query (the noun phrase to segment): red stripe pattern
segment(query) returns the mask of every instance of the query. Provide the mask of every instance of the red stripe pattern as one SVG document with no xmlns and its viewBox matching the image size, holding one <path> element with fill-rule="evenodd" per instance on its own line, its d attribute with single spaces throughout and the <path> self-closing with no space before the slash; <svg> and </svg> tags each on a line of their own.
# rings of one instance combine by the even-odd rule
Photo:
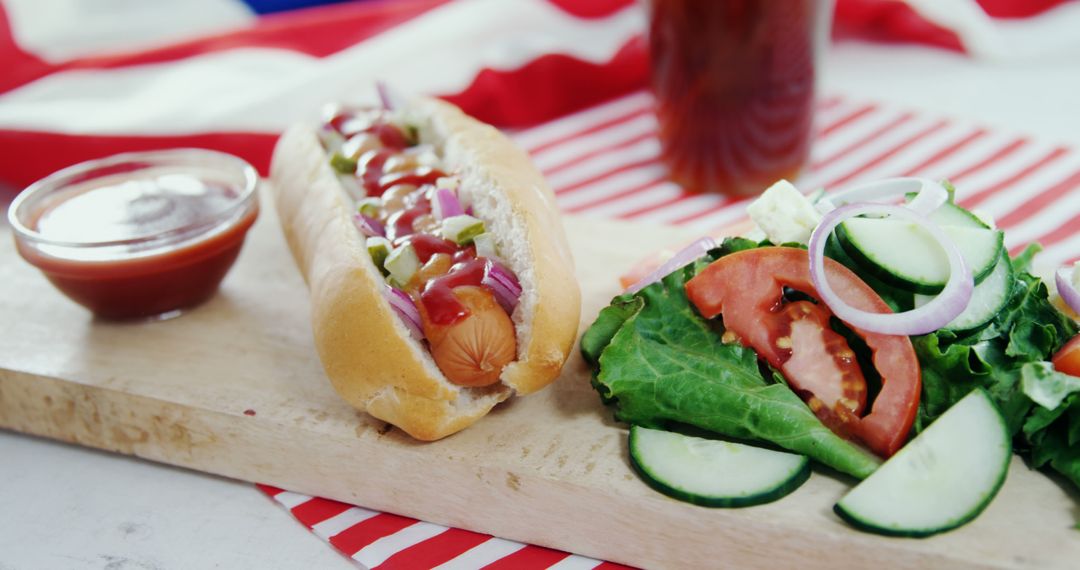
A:
<svg viewBox="0 0 1080 570">
<path fill-rule="evenodd" d="M 901 175 L 951 179 L 957 184 L 959 202 L 993 217 L 1006 232 L 1008 246 L 1013 253 L 1035 240 L 1044 244 L 1043 261 L 1049 267 L 1080 258 L 1080 156 L 1072 149 L 936 117 L 830 96 L 818 104 L 818 127 L 810 169 L 795 182 L 805 191 L 823 186 L 832 191 L 863 181 Z M 709 234 L 741 218 L 747 202 L 714 195 L 693 195 L 668 181 L 660 159 L 650 96 L 641 91 L 533 128 L 511 133 L 516 142 L 530 153 L 551 184 L 563 211 L 588 216 L 681 225 Z M 308 497 L 262 485 L 260 489 L 291 510 L 295 517 L 346 555 L 375 568 L 594 568 L 619 569 L 628 567 L 389 514 L 382 514 L 328 500 Z"/>
</svg>

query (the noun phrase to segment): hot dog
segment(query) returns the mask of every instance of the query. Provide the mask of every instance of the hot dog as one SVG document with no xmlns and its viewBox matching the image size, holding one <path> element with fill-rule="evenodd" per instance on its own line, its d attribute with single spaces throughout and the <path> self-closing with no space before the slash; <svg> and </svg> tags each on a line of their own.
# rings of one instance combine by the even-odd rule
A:
<svg viewBox="0 0 1080 570">
<path fill-rule="evenodd" d="M 283 134 L 274 151 L 270 182 L 285 237 L 309 288 L 315 345 L 327 375 L 337 392 L 351 405 L 398 427 L 419 440 L 436 440 L 469 426 L 510 395 L 536 392 L 557 378 L 577 335 L 581 294 L 573 274 L 573 262 L 550 189 L 526 155 L 497 130 L 472 119 L 450 104 L 420 97 L 399 108 L 358 108 L 333 110 L 321 125 L 298 124 Z"/>
</svg>

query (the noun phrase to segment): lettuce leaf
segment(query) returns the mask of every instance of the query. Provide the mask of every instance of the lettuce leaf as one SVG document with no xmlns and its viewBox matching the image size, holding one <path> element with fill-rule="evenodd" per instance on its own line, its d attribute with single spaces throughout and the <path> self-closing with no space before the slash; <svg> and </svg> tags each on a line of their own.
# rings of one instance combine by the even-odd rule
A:
<svg viewBox="0 0 1080 570">
<path fill-rule="evenodd" d="M 915 428 L 919 432 L 975 387 L 986 388 L 1001 410 L 1014 437 L 1014 448 L 1027 457 L 1034 467 L 1050 466 L 1080 486 L 1080 380 L 1055 372 L 1047 360 L 1068 340 L 1077 333 L 1077 325 L 1050 304 L 1046 285 L 1025 271 L 1037 249 L 1035 245 L 1012 260 L 1017 275 L 1008 302 L 999 315 L 982 329 L 961 337 L 945 331 L 912 338 L 922 368 L 923 390 Z"/>
<path fill-rule="evenodd" d="M 776 374 L 763 375 L 756 353 L 739 345 L 721 343 L 722 324 L 702 318 L 690 304 L 683 285 L 715 256 L 758 245 L 750 240 L 729 240 L 711 255 L 634 294 L 616 297 L 584 334 L 581 343 L 582 354 L 594 370 L 593 384 L 605 402 L 614 406 L 616 420 L 659 429 L 682 423 L 732 438 L 765 441 L 812 458 L 841 472 L 863 479 L 876 469 L 879 460 L 826 428 L 792 390 L 776 379 Z"/>
</svg>

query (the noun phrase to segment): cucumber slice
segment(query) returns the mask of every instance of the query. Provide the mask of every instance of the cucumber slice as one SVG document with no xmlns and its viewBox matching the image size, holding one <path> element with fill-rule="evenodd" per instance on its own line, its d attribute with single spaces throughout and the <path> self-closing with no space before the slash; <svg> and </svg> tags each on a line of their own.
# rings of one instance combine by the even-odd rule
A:
<svg viewBox="0 0 1080 570">
<path fill-rule="evenodd" d="M 860 273 L 858 277 L 882 297 L 894 312 L 904 312 L 914 308 L 914 294 L 909 291 L 897 288 L 877 278 L 862 270 L 861 266 L 854 261 L 843 249 L 839 244 L 836 235 L 834 234 L 827 238 L 825 249 L 825 255 L 852 270 Z"/>
<path fill-rule="evenodd" d="M 419 258 L 414 247 L 411 243 L 406 243 L 395 249 L 390 253 L 384 261 L 383 267 L 389 274 L 392 281 L 399 287 L 405 287 L 420 268 L 421 264 Z"/>
<path fill-rule="evenodd" d="M 853 218 L 840 223 L 835 234 L 845 251 L 866 270 L 887 282 L 915 293 L 933 294 L 943 290 L 949 275 L 949 266 L 944 252 L 929 234 L 916 225 L 907 221 L 876 218 Z M 945 233 L 956 242 L 977 283 L 991 273 L 1000 258 L 1003 248 L 1003 232 L 984 228 L 952 226 L 941 226 Z"/>
<path fill-rule="evenodd" d="M 467 245 L 471 244 L 476 236 L 485 233 L 485 229 L 484 222 L 470 215 L 462 215 L 448 217 L 442 221 L 441 231 L 444 237 L 460 245 Z"/>
<path fill-rule="evenodd" d="M 701 506 L 714 507 L 745 507 L 774 501 L 792 492 L 808 479 L 810 474 L 809 461 L 805 456 L 772 450 L 721 440 L 707 439 L 636 426 L 630 428 L 629 445 L 631 464 L 648 485 L 660 492 L 677 499 Z"/>
<path fill-rule="evenodd" d="M 973 330 L 983 326 L 992 320 L 1008 301 L 1009 295 L 1013 282 L 1013 274 L 1012 265 L 1007 255 L 1003 254 L 992 272 L 976 286 L 965 310 L 942 329 L 960 333 Z M 915 307 L 920 307 L 931 301 L 934 297 L 916 294 L 914 298 Z"/>
<path fill-rule="evenodd" d="M 986 392 L 980 388 L 973 390 L 868 477 L 849 492 L 834 507 L 834 511 L 853 526 L 874 533 L 895 536 L 924 537 L 956 528 L 972 520 L 987 507 L 1005 480 L 1011 457 L 1011 441 L 1005 420 Z"/>
<path fill-rule="evenodd" d="M 929 219 L 941 226 L 949 226 L 990 229 L 990 227 L 971 212 L 953 203 L 947 202 L 936 209 L 929 215 Z"/>
<path fill-rule="evenodd" d="M 367 238 L 366 242 L 367 248 L 374 264 L 385 277 L 389 273 L 385 266 L 387 259 L 392 251 L 393 247 L 390 241 L 382 237 L 375 236 Z"/>
</svg>

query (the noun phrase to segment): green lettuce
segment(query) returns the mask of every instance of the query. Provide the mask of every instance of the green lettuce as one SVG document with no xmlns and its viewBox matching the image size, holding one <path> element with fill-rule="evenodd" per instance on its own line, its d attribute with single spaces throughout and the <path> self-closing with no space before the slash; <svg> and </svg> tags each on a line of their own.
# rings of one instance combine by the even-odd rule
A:
<svg viewBox="0 0 1080 570">
<path fill-rule="evenodd" d="M 827 429 L 774 371 L 764 375 L 755 352 L 739 345 L 721 343 L 722 324 L 700 317 L 687 298 L 684 283 L 714 258 L 730 252 L 759 246 L 756 242 L 735 239 L 727 241 L 710 256 L 672 274 L 635 294 L 616 297 L 584 334 L 581 343 L 582 354 L 594 370 L 593 384 L 605 402 L 613 406 L 617 420 L 658 429 L 684 424 L 732 438 L 765 441 L 812 458 L 839 471 L 863 479 L 877 468 L 879 460 Z"/>
</svg>

